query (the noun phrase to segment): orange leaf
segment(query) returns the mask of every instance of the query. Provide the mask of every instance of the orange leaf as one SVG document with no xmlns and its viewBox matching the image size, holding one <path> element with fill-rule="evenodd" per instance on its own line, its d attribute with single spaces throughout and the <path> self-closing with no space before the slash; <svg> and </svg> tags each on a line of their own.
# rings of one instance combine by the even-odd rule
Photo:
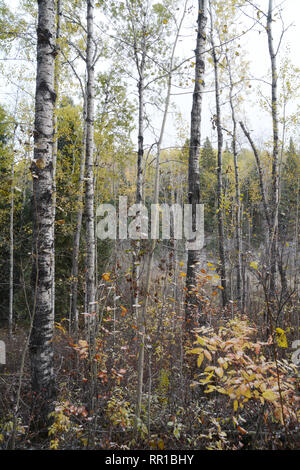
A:
<svg viewBox="0 0 300 470">
<path fill-rule="evenodd" d="M 110 273 L 103 273 L 102 275 L 102 279 L 106 281 L 110 281 Z"/>
</svg>

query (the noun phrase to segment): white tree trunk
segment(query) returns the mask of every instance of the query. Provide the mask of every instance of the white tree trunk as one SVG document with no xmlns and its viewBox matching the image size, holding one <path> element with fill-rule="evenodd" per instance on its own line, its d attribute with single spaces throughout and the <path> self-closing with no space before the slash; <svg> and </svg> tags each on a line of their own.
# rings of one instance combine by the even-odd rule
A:
<svg viewBox="0 0 300 470">
<path fill-rule="evenodd" d="M 56 50 L 55 37 L 55 0 L 39 0 L 38 5 L 37 53 L 37 65 L 35 111 L 34 150 L 34 157 L 31 167 L 33 179 L 33 217 L 34 221 L 33 238 L 33 268 L 32 272 L 33 292 L 33 326 L 30 341 L 30 352 L 32 371 L 32 387 L 41 405 L 40 416 L 41 421 L 45 421 L 55 396 L 55 389 L 53 365 L 53 334 L 54 324 L 52 300 L 52 285 L 54 261 L 53 216 L 53 161 L 52 157 L 53 147 L 53 114 L 56 98 L 54 87 L 54 71 Z"/>
<path fill-rule="evenodd" d="M 87 78 L 86 118 L 86 152 L 85 191 L 85 204 L 86 226 L 87 250 L 86 266 L 87 272 L 87 305 L 89 313 L 92 314 L 95 307 L 95 256 L 94 203 L 94 183 L 93 166 L 94 162 L 93 158 L 94 154 L 94 62 L 93 64 L 94 56 L 93 22 L 94 20 L 94 0 L 87 0 L 87 43 L 86 56 Z M 93 317 L 90 317 L 90 324 L 93 325 Z"/>
</svg>

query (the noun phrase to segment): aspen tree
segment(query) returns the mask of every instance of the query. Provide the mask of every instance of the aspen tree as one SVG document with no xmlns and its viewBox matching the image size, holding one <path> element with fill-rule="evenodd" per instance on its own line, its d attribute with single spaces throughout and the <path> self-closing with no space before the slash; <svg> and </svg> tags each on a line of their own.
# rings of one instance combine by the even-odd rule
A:
<svg viewBox="0 0 300 470">
<path fill-rule="evenodd" d="M 54 0 L 40 0 L 38 4 L 37 51 L 37 63 L 34 136 L 34 158 L 32 162 L 31 169 L 33 180 L 33 216 L 34 220 L 33 241 L 33 264 L 32 275 L 33 297 L 33 326 L 30 341 L 30 353 L 32 372 L 32 390 L 35 392 L 41 406 L 40 417 L 41 422 L 45 422 L 55 396 L 55 385 L 53 365 L 53 334 L 54 324 L 52 299 L 52 285 L 54 261 L 53 216 L 53 117 L 56 95 L 54 88 L 54 74 L 56 50 L 55 35 L 55 9 Z"/>
<path fill-rule="evenodd" d="M 226 268 L 225 246 L 224 229 L 224 224 L 223 201 L 224 197 L 222 177 L 223 163 L 223 135 L 221 119 L 220 92 L 218 66 L 219 66 L 214 39 L 213 28 L 213 14 L 211 1 L 209 1 L 211 22 L 211 30 L 210 39 L 212 47 L 212 54 L 214 70 L 216 112 L 214 121 L 217 129 L 218 148 L 217 153 L 217 209 L 218 231 L 219 259 L 220 257 L 220 268 L 222 291 L 222 298 L 223 306 L 227 305 L 227 291 Z"/>
<path fill-rule="evenodd" d="M 203 55 L 205 50 L 206 42 L 207 6 L 207 0 L 198 0 L 198 20 L 197 39 L 195 53 L 195 81 L 193 95 L 193 101 L 191 115 L 191 124 L 189 154 L 188 181 L 188 199 L 193 211 L 193 229 L 195 229 L 196 205 L 200 203 L 200 170 L 199 163 L 201 139 L 201 130 L 202 102 L 204 87 L 205 63 Z M 197 272 L 199 268 L 200 254 L 200 250 L 188 250 L 187 272 L 186 285 L 188 291 L 187 295 L 186 316 L 186 327 L 188 331 L 193 326 L 193 322 L 192 318 L 195 308 L 200 308 L 199 303 L 192 291 L 196 284 L 197 280 Z"/>
</svg>

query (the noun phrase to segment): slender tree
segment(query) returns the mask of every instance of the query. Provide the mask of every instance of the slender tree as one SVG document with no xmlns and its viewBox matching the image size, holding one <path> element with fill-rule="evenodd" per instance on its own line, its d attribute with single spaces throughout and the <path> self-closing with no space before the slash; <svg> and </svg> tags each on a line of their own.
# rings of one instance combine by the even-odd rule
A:
<svg viewBox="0 0 300 470">
<path fill-rule="evenodd" d="M 91 324 L 93 324 L 93 310 L 95 307 L 95 232 L 94 209 L 94 176 L 93 172 L 94 156 L 94 41 L 93 37 L 94 21 L 94 0 L 87 0 L 87 38 L 86 59 L 87 81 L 86 114 L 86 159 L 85 163 L 86 167 L 85 176 L 85 207 L 86 225 L 87 255 L 86 260 L 87 282 L 86 288 L 87 292 L 87 301 L 88 311 L 90 314 Z"/>
<path fill-rule="evenodd" d="M 272 224 L 270 236 L 271 243 L 270 258 L 270 269 L 271 273 L 270 278 L 270 291 L 274 293 L 275 287 L 276 269 L 278 237 L 278 217 L 279 195 L 279 167 L 278 163 L 279 157 L 279 129 L 278 106 L 278 97 L 277 99 L 278 87 L 277 58 L 278 48 L 275 52 L 273 36 L 273 0 L 269 0 L 266 31 L 267 31 L 269 55 L 271 64 L 271 109 L 272 117 L 273 139 L 272 172 L 272 193 L 271 204 Z"/>
<path fill-rule="evenodd" d="M 211 33 L 210 37 L 212 48 L 212 54 L 214 70 L 216 112 L 214 121 L 217 129 L 218 148 L 217 155 L 217 208 L 218 230 L 219 257 L 220 259 L 220 268 L 222 291 L 222 296 L 223 306 L 227 305 L 227 291 L 226 268 L 225 248 L 224 225 L 224 221 L 223 200 L 224 196 L 223 189 L 222 173 L 223 169 L 223 134 L 221 116 L 220 96 L 219 75 L 218 67 L 219 65 L 214 39 L 214 34 L 212 4 L 209 0 L 211 23 Z"/>
<path fill-rule="evenodd" d="M 197 39 L 195 53 L 195 82 L 193 94 L 193 102 L 191 114 L 191 127 L 189 153 L 188 186 L 188 194 L 189 202 L 192 206 L 193 214 L 193 228 L 195 231 L 196 205 L 200 203 L 200 170 L 199 163 L 201 139 L 201 129 L 202 101 L 204 86 L 205 63 L 203 55 L 205 50 L 206 40 L 207 8 L 207 0 L 198 0 L 198 20 Z M 195 294 L 193 294 L 193 289 L 197 281 L 197 272 L 199 267 L 200 257 L 200 250 L 188 250 L 187 272 L 186 285 L 188 291 L 187 295 L 186 316 L 186 326 L 188 331 L 192 326 L 192 315 L 195 309 L 201 308 Z"/>
<path fill-rule="evenodd" d="M 11 174 L 11 181 L 10 204 L 10 262 L 9 285 L 9 318 L 8 325 L 9 335 L 12 336 L 14 317 L 13 319 L 14 301 L 14 223 L 15 201 L 14 187 L 15 167 L 15 150 L 14 146 L 15 144 L 15 140 L 18 124 L 19 123 L 15 122 L 12 143 L 12 151 Z M 15 111 L 14 116 L 16 116 L 18 101 L 18 91 L 17 93 Z"/>
<path fill-rule="evenodd" d="M 153 203 L 158 205 L 159 201 L 160 171 L 161 148 L 164 136 L 169 111 L 170 103 L 175 55 L 177 45 L 184 18 L 185 18 L 187 7 L 187 0 L 186 0 L 184 6 L 183 13 L 178 25 L 170 57 L 167 76 L 167 90 L 164 110 L 159 138 L 157 143 L 156 156 L 155 181 Z M 151 276 L 153 265 L 154 252 L 156 245 L 156 239 L 152 239 L 147 266 L 145 294 L 144 303 L 141 310 L 140 329 L 141 339 L 139 352 L 138 373 L 137 401 L 136 404 L 136 424 L 140 416 L 142 401 L 143 378 L 145 339 L 145 328 L 149 294 L 150 294 Z M 155 218 L 152 230 L 156 234 L 157 224 L 159 227 L 159 221 Z"/>
<path fill-rule="evenodd" d="M 86 95 L 83 87 L 83 120 L 84 124 L 82 142 L 82 147 L 80 161 L 78 188 L 77 205 L 76 226 L 73 239 L 72 262 L 72 274 L 71 297 L 71 320 L 74 326 L 76 334 L 78 333 L 78 308 L 77 304 L 78 292 L 79 259 L 80 243 L 83 213 L 84 182 L 86 147 L 86 130 L 87 126 L 86 119 Z"/>
<path fill-rule="evenodd" d="M 89 315 L 88 319 L 89 335 L 90 380 L 90 390 L 89 405 L 91 413 L 94 413 L 95 405 L 95 394 L 96 364 L 94 359 L 95 351 L 96 327 L 97 323 L 96 318 L 96 284 L 95 279 L 96 257 L 95 223 L 94 202 L 95 197 L 94 194 L 94 94 L 95 90 L 94 79 L 94 62 L 95 58 L 94 37 L 94 0 L 87 0 L 87 33 L 86 66 L 87 81 L 86 90 L 86 143 L 85 176 L 85 206 L 86 228 L 86 302 Z M 93 448 L 95 441 L 95 429 L 92 421 L 90 424 L 88 438 L 89 445 Z"/>
<path fill-rule="evenodd" d="M 227 54 L 226 55 L 230 86 L 229 91 L 229 97 L 232 122 L 232 150 L 234 163 L 235 181 L 235 189 L 236 219 L 235 226 L 236 248 L 237 255 L 236 270 L 236 277 L 237 299 L 239 310 L 244 308 L 243 302 L 244 296 L 243 292 L 242 265 L 242 245 L 241 222 L 241 201 L 240 182 L 238 162 L 237 139 L 237 125 L 236 112 L 233 99 L 234 89 L 234 85 L 230 61 Z"/>
<path fill-rule="evenodd" d="M 53 146 L 53 217 L 55 222 L 56 206 L 56 176 L 57 154 L 58 150 L 57 129 L 57 110 L 54 110 L 54 120 L 53 124 L 55 136 Z M 62 6 L 61 4 L 62 0 L 56 0 L 56 45 L 58 46 L 61 34 L 61 24 Z M 58 95 L 59 89 L 59 80 L 60 66 L 59 55 L 57 54 L 55 61 L 54 86 L 55 93 Z M 55 315 L 55 262 L 53 267 L 52 290 L 52 298 L 53 318 Z M 55 237 L 55 224 L 53 224 L 53 237 Z M 55 245 L 54 247 L 54 258 L 55 256 Z"/>
<path fill-rule="evenodd" d="M 55 0 L 40 0 L 38 4 L 37 51 L 37 63 L 34 136 L 34 158 L 32 162 L 31 169 L 33 180 L 33 218 L 34 222 L 33 239 L 33 267 L 32 271 L 33 293 L 33 326 L 30 341 L 30 352 L 32 371 L 32 388 L 41 404 L 40 421 L 45 422 L 55 396 L 55 386 L 53 364 L 53 334 L 54 322 L 52 300 L 52 285 L 54 261 L 53 216 L 53 161 L 52 157 L 53 147 L 53 115 L 56 98 L 56 94 L 54 90 L 54 75 L 56 48 L 55 33 Z"/>
</svg>

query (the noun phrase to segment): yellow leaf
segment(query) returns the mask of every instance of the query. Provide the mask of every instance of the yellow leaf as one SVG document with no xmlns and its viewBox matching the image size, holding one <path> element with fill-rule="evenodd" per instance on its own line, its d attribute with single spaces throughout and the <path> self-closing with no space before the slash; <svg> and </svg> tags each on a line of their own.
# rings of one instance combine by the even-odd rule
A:
<svg viewBox="0 0 300 470">
<path fill-rule="evenodd" d="M 188 351 L 188 353 L 193 354 L 200 354 L 204 351 L 203 350 L 202 348 L 195 348 L 193 349 Z"/>
<path fill-rule="evenodd" d="M 212 356 L 210 352 L 206 350 L 204 350 L 204 354 L 206 358 L 210 361 L 212 361 Z"/>
<path fill-rule="evenodd" d="M 265 399 L 270 401 L 274 401 L 278 398 L 276 393 L 275 393 L 271 390 L 266 390 L 262 395 Z"/>
<path fill-rule="evenodd" d="M 197 337 L 197 341 L 196 342 L 204 346 L 205 344 L 204 340 L 202 340 L 204 339 L 198 336 Z"/>
<path fill-rule="evenodd" d="M 288 344 L 286 336 L 285 331 L 280 328 L 276 328 L 276 340 L 279 347 L 286 348 L 288 347 Z"/>
<path fill-rule="evenodd" d="M 208 385 L 207 389 L 203 392 L 205 393 L 209 393 L 213 392 L 216 388 L 216 387 L 212 385 Z"/>
<path fill-rule="evenodd" d="M 158 447 L 160 450 L 164 450 L 164 441 L 161 439 L 159 439 L 158 443 Z"/>
<path fill-rule="evenodd" d="M 223 377 L 224 373 L 223 368 L 221 367 L 219 367 L 215 369 L 216 374 L 221 378 Z"/>
<path fill-rule="evenodd" d="M 40 159 L 37 159 L 35 163 L 36 163 L 36 166 L 40 169 L 46 168 L 45 167 L 45 163 L 43 159 L 42 158 L 38 158 Z"/>
<path fill-rule="evenodd" d="M 197 366 L 200 367 L 202 363 L 204 358 L 204 354 L 203 353 L 199 354 L 199 355 L 197 359 Z"/>
<path fill-rule="evenodd" d="M 252 267 L 252 268 L 257 270 L 258 268 L 258 263 L 253 261 L 253 262 L 250 263 L 250 267 Z"/>
<path fill-rule="evenodd" d="M 238 401 L 236 400 L 235 399 L 233 405 L 234 411 L 237 411 L 238 409 Z"/>
<path fill-rule="evenodd" d="M 206 378 L 206 379 L 201 380 L 200 383 L 204 384 L 209 383 L 214 373 L 213 370 Z"/>
</svg>

